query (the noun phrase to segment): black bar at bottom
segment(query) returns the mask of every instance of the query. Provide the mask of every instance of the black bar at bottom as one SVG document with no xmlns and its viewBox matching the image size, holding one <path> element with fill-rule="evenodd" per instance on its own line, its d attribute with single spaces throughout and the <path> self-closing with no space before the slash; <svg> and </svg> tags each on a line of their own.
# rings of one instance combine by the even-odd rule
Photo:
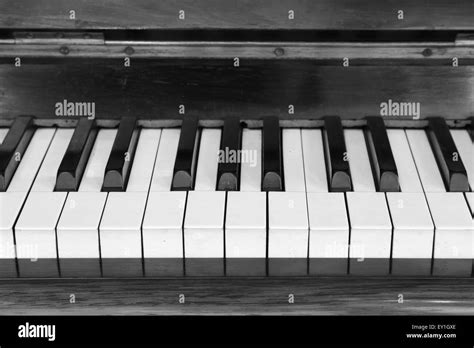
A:
<svg viewBox="0 0 474 348">
<path fill-rule="evenodd" d="M 463 347 L 472 347 L 474 336 L 472 329 L 472 316 L 312 316 L 170 316 L 131 316 L 127 317 L 115 316 L 6 316 L 0 317 L 2 348 L 31 346 L 35 347 L 50 346 L 56 344 L 95 344 L 116 346 L 122 344 L 137 346 L 144 343 L 177 344 L 201 344 L 222 346 L 222 342 L 244 344 L 267 345 L 284 344 L 293 347 L 303 344 L 312 347 L 322 344 L 347 344 L 352 347 L 356 344 L 375 344 L 379 346 L 386 344 L 417 347 L 422 346 L 430 347 L 443 346 L 455 347 L 459 345 Z M 52 327 L 44 327 L 43 337 L 36 338 L 27 336 L 33 325 L 54 325 L 54 337 Z M 183 313 L 190 304 L 185 302 L 181 305 Z M 286 300 L 287 309 L 290 314 L 292 305 Z M 187 288 L 177 291 L 177 300 L 181 290 L 186 295 Z M 308 308 L 316 308 L 315 304 L 308 303 Z M 185 332 L 179 334 L 178 328 L 185 328 Z M 271 332 L 262 328 L 264 327 L 272 327 Z M 404 305 L 396 302 L 396 293 L 394 306 Z M 388 306 L 388 298 L 383 305 Z M 136 299 L 138 303 L 145 299 Z M 235 330 L 244 334 L 233 333 Z M 359 311 L 363 311 L 362 303 Z M 297 293 L 294 300 L 298 300 Z"/>
</svg>

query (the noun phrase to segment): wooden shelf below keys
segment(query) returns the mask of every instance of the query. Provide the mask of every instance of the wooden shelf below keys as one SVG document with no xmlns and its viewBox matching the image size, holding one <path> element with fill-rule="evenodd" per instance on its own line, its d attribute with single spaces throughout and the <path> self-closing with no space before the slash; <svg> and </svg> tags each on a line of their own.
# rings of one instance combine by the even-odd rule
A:
<svg viewBox="0 0 474 348">
<path fill-rule="evenodd" d="M 4 315 L 218 315 L 403 315 L 441 314 L 446 315 L 474 315 L 474 278 L 440 278 L 348 277 L 280 278 L 213 278 L 89 279 L 18 279 L 0 280 L 0 312 Z M 184 295 L 185 304 L 179 302 L 180 294 Z M 289 303 L 290 294 L 294 295 L 294 303 Z M 69 302 L 72 294 L 75 298 L 75 303 Z"/>
</svg>

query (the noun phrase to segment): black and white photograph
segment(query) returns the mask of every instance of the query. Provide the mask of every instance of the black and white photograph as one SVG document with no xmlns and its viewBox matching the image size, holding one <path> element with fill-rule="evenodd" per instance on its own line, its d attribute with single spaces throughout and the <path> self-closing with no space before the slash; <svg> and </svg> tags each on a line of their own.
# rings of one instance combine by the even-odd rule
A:
<svg viewBox="0 0 474 348">
<path fill-rule="evenodd" d="M 285 346 L 474 346 L 474 0 L 0 0 L 0 347 L 199 345 Z"/>
</svg>

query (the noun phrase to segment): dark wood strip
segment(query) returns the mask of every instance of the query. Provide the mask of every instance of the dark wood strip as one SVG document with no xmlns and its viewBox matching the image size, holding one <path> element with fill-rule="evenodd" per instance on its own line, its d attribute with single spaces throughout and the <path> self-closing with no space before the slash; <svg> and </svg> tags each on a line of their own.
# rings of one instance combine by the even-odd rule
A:
<svg viewBox="0 0 474 348">
<path fill-rule="evenodd" d="M 0 312 L 4 315 L 129 315 L 160 314 L 189 315 L 236 314 L 247 315 L 257 314 L 302 315 L 415 315 L 426 314 L 449 315 L 473 315 L 474 287 L 474 279 L 448 278 L 381 278 L 359 277 L 307 278 L 241 278 L 147 279 L 53 280 L 0 280 L 0 287 Z M 294 294 L 295 304 L 288 304 L 289 294 Z M 185 304 L 179 304 L 179 294 L 185 295 Z M 71 305 L 70 300 L 71 293 L 75 295 L 76 302 Z M 398 303 L 401 297 L 404 303 Z"/>
</svg>

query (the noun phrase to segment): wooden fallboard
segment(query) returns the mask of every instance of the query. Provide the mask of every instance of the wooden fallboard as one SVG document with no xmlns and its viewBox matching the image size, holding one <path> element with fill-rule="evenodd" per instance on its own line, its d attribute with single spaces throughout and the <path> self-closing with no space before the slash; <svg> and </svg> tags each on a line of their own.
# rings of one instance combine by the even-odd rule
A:
<svg viewBox="0 0 474 348">
<path fill-rule="evenodd" d="M 464 120 L 474 115 L 474 66 L 405 65 L 352 66 L 345 68 L 340 65 L 323 65 L 311 60 L 243 60 L 239 68 L 234 67 L 231 60 L 211 60 L 137 59 L 126 69 L 123 64 L 123 59 L 47 59 L 39 60 L 24 58 L 20 69 L 10 63 L 0 64 L 0 121 L 8 125 L 12 119 L 20 115 L 32 115 L 39 119 L 58 119 L 55 115 L 55 104 L 64 100 L 75 102 L 95 102 L 97 120 L 117 120 L 125 116 L 135 116 L 142 120 L 181 120 L 183 115 L 179 113 L 179 106 L 184 104 L 186 115 L 197 115 L 203 119 L 218 120 L 235 115 L 243 120 L 260 120 L 263 116 L 274 115 L 283 120 L 318 120 L 327 115 L 338 115 L 344 120 L 357 120 L 369 115 L 380 115 L 380 103 L 390 100 L 401 102 L 419 102 L 421 106 L 421 119 L 431 116 L 441 116 L 449 120 Z M 290 104 L 294 106 L 295 114 L 288 114 Z"/>
</svg>

